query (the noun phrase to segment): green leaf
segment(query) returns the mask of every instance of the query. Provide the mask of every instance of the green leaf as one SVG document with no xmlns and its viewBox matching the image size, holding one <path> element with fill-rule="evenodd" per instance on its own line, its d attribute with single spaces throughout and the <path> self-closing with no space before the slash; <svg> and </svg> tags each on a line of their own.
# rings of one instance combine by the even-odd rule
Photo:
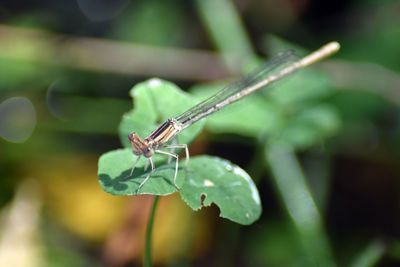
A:
<svg viewBox="0 0 400 267">
<path fill-rule="evenodd" d="M 261 211 L 261 205 L 259 195 L 256 187 L 250 177 L 244 170 L 228 161 L 215 157 L 205 156 L 202 156 L 191 159 L 183 187 L 180 192 L 182 198 L 192 209 L 197 210 L 203 206 L 210 206 L 213 202 L 220 208 L 220 216 L 231 220 L 238 223 L 247 225 L 252 223 L 259 218 Z"/>
<path fill-rule="evenodd" d="M 98 165 L 98 176 L 101 187 L 104 191 L 114 195 L 137 195 L 137 191 L 138 187 L 151 171 L 151 167 L 145 172 L 143 168 L 146 159 L 143 157 L 142 166 L 138 166 L 135 170 L 132 176 L 130 176 L 131 169 L 137 157 L 130 151 L 132 150 L 126 148 L 111 151 L 104 154 L 100 157 Z M 175 169 L 175 161 L 169 164 L 162 165 L 163 158 L 162 155 L 155 154 L 153 158 L 155 162 L 155 170 L 148 181 L 143 185 L 138 194 L 168 195 L 177 191 L 174 185 L 173 180 Z M 180 168 L 178 172 L 177 181 L 178 186 L 181 188 L 185 174 L 184 168 Z"/>
<path fill-rule="evenodd" d="M 162 122 L 185 111 L 185 109 L 199 102 L 182 92 L 173 84 L 157 79 L 153 79 L 135 86 L 131 91 L 131 95 L 134 99 L 135 109 L 124 115 L 119 128 L 122 141 L 126 148 L 111 151 L 102 155 L 99 160 L 98 173 L 99 181 L 104 191 L 116 195 L 131 195 L 142 194 L 165 195 L 178 191 L 174 184 L 174 178 L 176 162 L 174 158 L 169 164 L 164 164 L 168 157 L 158 153 L 154 154 L 153 158 L 155 165 L 155 170 L 150 177 L 143 185 L 138 193 L 138 187 L 151 172 L 151 167 L 145 170 L 146 158 L 142 156 L 137 164 L 132 176 L 130 175 L 132 167 L 138 158 L 132 152 L 129 144 L 126 139 L 128 133 L 134 129 L 140 136 L 147 136 Z M 208 206 L 213 202 L 220 208 L 221 216 L 242 224 L 249 224 L 255 221 L 261 215 L 261 205 L 257 189 L 252 181 L 245 171 L 227 161 L 212 157 L 203 156 L 190 158 L 187 168 L 181 163 L 178 169 L 176 185 L 180 188 L 181 197 L 187 202 L 189 206 L 196 210 L 203 206 Z M 197 123 L 181 133 L 183 143 L 189 143 L 201 129 L 203 123 Z"/>
<path fill-rule="evenodd" d="M 300 149 L 304 149 L 331 136 L 338 131 L 341 124 L 341 121 L 336 110 L 332 105 L 320 104 L 320 105 L 311 107 L 303 110 L 295 115 L 294 117 L 289 120 L 285 128 L 283 128 L 281 132 L 277 133 L 276 139 L 292 145 L 296 148 Z"/>
<path fill-rule="evenodd" d="M 181 90 L 174 84 L 163 80 L 154 78 L 138 84 L 131 89 L 130 94 L 134 100 L 134 109 L 124 115 L 119 127 L 119 132 L 121 141 L 124 146 L 131 148 L 128 138 L 128 134 L 133 131 L 137 133 L 142 138 L 147 137 L 164 122 L 169 118 L 173 118 L 179 115 L 189 108 L 193 106 L 198 102 L 196 98 L 192 97 Z M 204 121 L 200 121 L 179 134 L 178 139 L 178 143 L 185 144 L 189 144 L 197 135 L 201 131 Z M 140 166 L 146 161 L 141 161 Z"/>
<path fill-rule="evenodd" d="M 179 166 L 177 180 L 177 184 L 180 189 L 181 197 L 192 209 L 197 210 L 203 206 L 208 206 L 214 203 L 220 208 L 221 216 L 241 224 L 250 224 L 259 218 L 261 211 L 261 205 L 258 192 L 253 182 L 247 173 L 237 166 L 227 161 L 216 157 L 202 156 L 190 158 L 187 170 L 182 166 Z M 104 154 L 100 157 L 99 162 L 98 177 L 103 190 L 114 195 L 136 195 L 139 184 L 143 181 L 150 171 L 144 172 L 143 169 L 137 170 L 138 174 L 133 177 L 129 177 L 131 167 L 136 158 L 129 149 L 119 149 Z M 155 171 L 149 179 L 140 190 L 140 194 L 167 195 L 177 191 L 174 185 L 173 180 L 175 169 L 175 162 L 157 167 Z"/>
</svg>

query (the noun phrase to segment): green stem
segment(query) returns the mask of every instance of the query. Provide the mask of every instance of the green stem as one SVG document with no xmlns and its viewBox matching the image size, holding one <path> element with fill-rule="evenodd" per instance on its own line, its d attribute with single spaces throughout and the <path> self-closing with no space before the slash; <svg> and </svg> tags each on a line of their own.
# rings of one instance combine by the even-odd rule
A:
<svg viewBox="0 0 400 267">
<path fill-rule="evenodd" d="M 159 198 L 159 196 L 155 196 L 151 212 L 148 223 L 146 234 L 146 244 L 145 248 L 144 265 L 145 267 L 149 267 L 152 266 L 151 249 L 151 240 L 153 227 L 154 221 L 155 213 L 157 206 Z"/>
<path fill-rule="evenodd" d="M 197 0 L 196 2 L 198 11 L 201 19 L 205 26 L 216 47 L 221 53 L 228 67 L 233 71 L 237 71 L 237 67 L 238 63 L 244 64 L 243 67 L 248 67 L 257 62 L 257 58 L 247 33 L 238 13 L 232 1 L 230 0 Z"/>
<path fill-rule="evenodd" d="M 271 142 L 266 148 L 265 154 L 267 162 L 270 168 L 282 200 L 298 232 L 301 241 L 310 260 L 318 266 L 335 266 L 332 253 L 328 239 L 324 230 L 322 219 L 311 192 L 308 187 L 307 182 L 297 158 L 293 150 L 290 146 L 284 144 Z"/>
</svg>

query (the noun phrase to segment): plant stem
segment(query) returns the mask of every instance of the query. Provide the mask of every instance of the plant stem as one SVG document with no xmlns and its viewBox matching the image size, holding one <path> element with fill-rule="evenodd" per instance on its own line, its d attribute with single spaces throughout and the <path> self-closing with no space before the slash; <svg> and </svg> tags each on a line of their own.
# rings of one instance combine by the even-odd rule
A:
<svg viewBox="0 0 400 267">
<path fill-rule="evenodd" d="M 239 63 L 244 63 L 243 67 L 247 67 L 257 61 L 257 57 L 252 46 L 251 42 L 232 0 L 221 0 L 217 1 L 211 0 L 198 0 L 195 1 L 200 17 L 215 45 L 222 55 L 227 66 L 233 71 L 238 71 L 237 67 Z M 243 69 L 239 69 L 239 73 L 244 70 Z"/>
<path fill-rule="evenodd" d="M 318 266 L 335 266 L 333 259 L 332 252 L 325 232 L 323 228 L 323 223 L 318 208 L 315 203 L 311 192 L 308 187 L 307 182 L 297 158 L 293 150 L 290 146 L 284 144 L 271 142 L 266 148 L 266 158 L 267 162 L 270 167 L 272 174 L 283 202 L 293 223 L 297 230 L 301 241 L 310 260 Z"/>
<path fill-rule="evenodd" d="M 151 246 L 153 225 L 154 221 L 155 213 L 157 206 L 159 198 L 159 196 L 155 196 L 153 203 L 151 212 L 148 223 L 146 234 L 146 243 L 145 247 L 144 264 L 145 267 L 149 267 L 152 266 L 151 250 Z"/>
</svg>

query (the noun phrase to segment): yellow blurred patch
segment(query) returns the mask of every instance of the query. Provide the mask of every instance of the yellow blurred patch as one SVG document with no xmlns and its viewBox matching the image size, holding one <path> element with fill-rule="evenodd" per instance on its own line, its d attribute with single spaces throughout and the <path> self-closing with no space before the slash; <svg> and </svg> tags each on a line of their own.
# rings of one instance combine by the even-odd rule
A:
<svg viewBox="0 0 400 267">
<path fill-rule="evenodd" d="M 194 212 L 180 197 L 178 193 L 173 195 L 162 197 L 157 210 L 154 226 L 153 235 L 153 257 L 154 263 L 163 263 L 174 262 L 174 260 L 183 258 L 190 259 L 203 252 L 212 237 L 213 227 L 206 212 Z"/>
<path fill-rule="evenodd" d="M 41 183 L 43 191 L 45 209 L 49 215 L 55 218 L 70 231 L 87 240 L 98 242 L 106 240 L 104 251 L 105 258 L 107 262 L 118 264 L 125 264 L 132 261 L 141 262 L 144 254 L 145 233 L 152 203 L 153 196 L 130 197 L 126 196 L 114 196 L 104 192 L 99 185 L 97 177 L 97 157 L 71 155 L 48 158 L 41 158 L 34 162 L 29 162 L 26 171 Z M 208 215 L 207 210 L 195 212 L 188 207 L 178 194 L 161 197 L 156 214 L 153 233 L 153 263 L 164 263 L 173 262 L 179 259 L 190 259 L 200 254 L 207 246 L 212 238 L 213 224 Z"/>
<path fill-rule="evenodd" d="M 50 215 L 55 217 L 67 228 L 72 232 L 82 237 L 91 241 L 100 241 L 105 239 L 125 218 L 125 213 L 127 205 L 128 197 L 109 195 L 102 190 L 98 182 L 97 175 L 97 158 L 93 157 L 72 155 L 49 158 L 41 158 L 39 163 L 34 161 L 29 169 L 29 175 L 37 179 L 42 183 L 45 200 L 45 205 Z"/>
</svg>

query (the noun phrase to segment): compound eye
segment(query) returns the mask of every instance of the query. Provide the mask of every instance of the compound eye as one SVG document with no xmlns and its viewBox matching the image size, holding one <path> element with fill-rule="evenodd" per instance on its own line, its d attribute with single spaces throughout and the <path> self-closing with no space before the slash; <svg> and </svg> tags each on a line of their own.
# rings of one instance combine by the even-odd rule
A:
<svg viewBox="0 0 400 267">
<path fill-rule="evenodd" d="M 135 136 L 136 136 L 136 133 L 135 132 L 131 132 L 128 134 L 128 138 L 131 143 L 133 141 Z"/>
</svg>

